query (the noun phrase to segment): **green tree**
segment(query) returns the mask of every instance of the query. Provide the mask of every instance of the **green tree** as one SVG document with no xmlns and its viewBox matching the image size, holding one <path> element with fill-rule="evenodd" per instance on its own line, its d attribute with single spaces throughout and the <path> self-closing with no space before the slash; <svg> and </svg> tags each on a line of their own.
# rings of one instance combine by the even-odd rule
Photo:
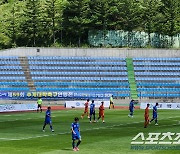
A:
<svg viewBox="0 0 180 154">
<path fill-rule="evenodd" d="M 106 2 L 108 1 L 104 0 L 95 0 L 90 2 L 91 20 L 90 28 L 92 29 L 101 30 L 107 30 L 107 18 L 106 13 L 108 4 Z"/>
<path fill-rule="evenodd" d="M 119 24 L 121 25 L 122 29 L 128 32 L 127 39 L 128 37 L 127 42 L 128 40 L 128 46 L 131 46 L 131 35 L 133 30 L 138 30 L 136 29 L 140 28 L 140 24 L 142 21 L 142 15 L 140 6 L 140 2 L 135 0 L 121 0 L 120 3 L 119 8 L 120 14 L 119 14 L 121 18 L 120 19 Z"/>
<path fill-rule="evenodd" d="M 90 21 L 89 18 L 88 19 L 90 9 L 89 8 L 89 0 L 68 0 L 64 10 L 63 17 L 63 28 L 66 38 L 70 39 L 70 43 L 78 44 L 79 47 L 81 45 L 81 41 L 82 41 L 84 37 L 86 41 L 87 39 L 88 29 L 88 25 Z"/>
<path fill-rule="evenodd" d="M 40 0 L 27 0 L 26 3 L 24 10 L 24 14 L 23 16 L 24 18 L 22 23 L 21 24 L 22 34 L 23 32 L 22 40 L 24 43 L 24 45 L 31 46 L 35 46 L 42 45 L 43 43 L 42 28 L 43 30 L 43 22 L 41 17 L 42 13 L 41 5 L 40 4 Z"/>
<path fill-rule="evenodd" d="M 0 5 L 7 3 L 8 3 L 8 0 L 1 0 L 0 3 Z"/>
<path fill-rule="evenodd" d="M 11 4 L 9 8 L 8 14 L 6 20 L 7 18 L 6 24 L 7 22 L 7 28 L 8 32 L 7 34 L 12 41 L 11 40 L 12 46 L 12 47 L 16 47 L 18 44 L 20 45 L 22 44 L 19 44 L 21 42 L 18 42 L 18 37 L 21 35 L 20 30 L 20 24 L 22 13 L 22 6 L 24 5 L 17 0 L 12 0 L 11 3 Z"/>
<path fill-rule="evenodd" d="M 90 24 L 89 29 L 94 31 L 101 30 L 102 32 L 103 37 L 103 41 L 102 45 L 104 46 L 105 38 L 106 38 L 107 30 L 117 30 L 122 29 L 121 25 L 119 23 L 120 19 L 119 10 L 119 1 L 117 0 L 94 0 L 90 2 L 90 13 L 91 11 L 90 20 Z"/>
<path fill-rule="evenodd" d="M 57 37 L 57 33 L 58 35 L 62 29 L 62 15 L 63 13 L 62 0 L 46 0 L 45 3 L 45 18 L 46 26 L 49 37 L 51 43 L 55 44 L 57 40 L 60 37 Z"/>
<path fill-rule="evenodd" d="M 163 24 L 164 28 L 163 31 L 164 29 L 163 33 L 170 36 L 171 38 L 171 47 L 173 44 L 173 36 L 179 33 L 180 31 L 180 24 L 179 26 L 180 20 L 180 1 L 178 0 L 161 0 L 163 4 L 162 7 L 162 13 L 164 16 L 164 20 Z"/>
<path fill-rule="evenodd" d="M 119 13 L 119 4 L 120 4 L 119 0 L 94 0 L 90 2 L 91 16 L 90 15 L 91 20 L 90 29 L 103 30 L 118 30 L 122 28 L 121 26 L 120 28 L 119 22 L 120 18 Z"/>
<path fill-rule="evenodd" d="M 155 22 L 159 14 L 159 11 L 158 11 L 162 4 L 160 0 L 143 0 L 141 3 L 142 15 L 143 21 L 142 19 L 141 25 L 144 31 L 148 33 L 148 45 L 151 45 L 151 39 L 150 34 L 154 32 L 155 28 L 154 30 Z"/>
<path fill-rule="evenodd" d="M 0 25 L 0 49 L 6 48 L 10 48 L 11 46 L 11 38 L 9 37 L 8 32 L 9 20 L 8 20 L 10 12 L 9 7 L 10 6 L 7 2 L 7 4 L 5 4 L 1 6 L 0 7 L 0 13 L 1 11 L 0 18 L 0 22 L 1 20 Z"/>
</svg>

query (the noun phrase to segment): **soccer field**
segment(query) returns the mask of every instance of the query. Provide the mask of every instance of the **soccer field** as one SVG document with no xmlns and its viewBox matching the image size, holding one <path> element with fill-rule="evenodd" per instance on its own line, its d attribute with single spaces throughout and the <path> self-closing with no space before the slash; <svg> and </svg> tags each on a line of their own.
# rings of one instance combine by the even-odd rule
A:
<svg viewBox="0 0 180 154">
<path fill-rule="evenodd" d="M 101 120 L 97 123 L 89 123 L 89 120 L 85 117 L 84 119 L 80 119 L 79 123 L 80 123 L 82 142 L 79 147 L 80 151 L 74 153 L 85 154 L 99 154 L 97 153 L 105 154 L 109 154 L 144 153 L 159 153 L 168 154 L 179 153 L 180 149 L 178 150 L 154 150 L 152 149 L 148 150 L 132 149 L 131 144 L 132 139 L 139 133 L 143 132 L 145 139 L 148 137 L 148 133 L 164 133 L 169 132 L 176 133 L 180 133 L 180 115 L 178 110 L 159 110 L 158 113 L 159 117 L 158 126 L 155 126 L 153 121 L 148 128 L 143 128 L 144 122 L 144 110 L 135 110 L 134 114 L 134 118 L 128 118 L 128 110 L 111 110 L 105 109 L 105 119 L 106 123 L 102 123 Z M 52 111 L 52 117 L 53 127 L 56 132 L 51 132 L 48 124 L 46 127 L 45 132 L 42 132 L 42 128 L 44 120 L 45 112 L 41 113 L 32 112 L 20 113 L 11 113 L 1 114 L 0 119 L 0 153 L 3 154 L 70 154 L 75 152 L 72 151 L 71 134 L 70 128 L 74 118 L 76 116 L 80 117 L 83 111 L 84 110 L 80 110 L 73 109 L 69 110 Z M 171 137 L 174 139 L 177 136 L 175 135 Z M 141 141 L 139 138 L 136 140 Z M 96 110 L 96 116 L 98 113 Z M 166 146 L 172 146 L 171 144 Z M 152 113 L 152 110 L 149 112 Z"/>
</svg>

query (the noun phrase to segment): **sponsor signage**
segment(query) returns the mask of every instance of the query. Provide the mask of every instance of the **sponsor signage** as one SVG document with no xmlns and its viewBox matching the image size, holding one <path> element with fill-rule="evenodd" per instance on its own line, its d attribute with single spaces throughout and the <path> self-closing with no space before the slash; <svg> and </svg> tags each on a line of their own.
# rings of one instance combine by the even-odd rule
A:
<svg viewBox="0 0 180 154">
<path fill-rule="evenodd" d="M 83 108 L 85 103 L 87 102 L 85 101 L 66 101 L 65 104 L 66 108 Z M 96 101 L 95 99 L 94 103 L 96 108 L 100 108 L 98 107 L 100 106 L 102 101 Z M 104 101 L 104 107 L 109 107 L 110 104 L 109 101 Z M 90 100 L 89 103 L 89 107 L 91 103 L 91 102 Z"/>
<path fill-rule="evenodd" d="M 58 91 L 60 92 L 0 92 L 0 99 L 38 99 L 36 98 L 40 97 L 44 99 L 51 99 L 55 100 L 64 99 L 96 99 L 109 99 L 113 93 L 103 92 L 100 93 L 96 92 L 69 92 L 71 91 L 62 92 Z"/>
<path fill-rule="evenodd" d="M 1 105 L 0 106 L 0 112 L 5 112 L 20 111 L 27 111 L 36 110 L 37 108 L 37 104 L 3 104 Z"/>
<path fill-rule="evenodd" d="M 157 103 L 160 104 L 156 107 L 159 109 L 180 109 L 180 103 Z M 148 103 L 142 103 L 140 105 L 140 109 L 145 109 Z M 154 108 L 152 107 L 155 106 L 156 103 L 149 103 L 150 104 L 149 109 L 150 109 Z"/>
</svg>

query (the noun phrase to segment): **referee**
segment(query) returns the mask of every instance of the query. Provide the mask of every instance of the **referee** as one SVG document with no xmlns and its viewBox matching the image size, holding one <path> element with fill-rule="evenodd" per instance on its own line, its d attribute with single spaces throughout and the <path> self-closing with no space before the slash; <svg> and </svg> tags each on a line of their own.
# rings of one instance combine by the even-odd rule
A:
<svg viewBox="0 0 180 154">
<path fill-rule="evenodd" d="M 113 95 L 110 97 L 110 102 L 109 109 L 113 108 L 114 110 L 114 106 Z"/>
<path fill-rule="evenodd" d="M 39 112 L 39 108 L 42 113 L 42 99 L 39 97 L 37 101 L 38 106 L 37 109 L 37 114 Z"/>
</svg>

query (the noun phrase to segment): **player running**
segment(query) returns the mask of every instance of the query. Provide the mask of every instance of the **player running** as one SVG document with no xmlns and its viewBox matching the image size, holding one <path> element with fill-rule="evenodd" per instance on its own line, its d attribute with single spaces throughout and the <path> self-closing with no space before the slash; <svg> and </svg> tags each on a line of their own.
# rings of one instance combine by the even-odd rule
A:
<svg viewBox="0 0 180 154">
<path fill-rule="evenodd" d="M 48 123 L 50 126 L 51 131 L 54 132 L 53 128 L 52 127 L 51 114 L 51 107 L 48 107 L 46 112 L 44 124 L 43 128 L 43 132 L 45 132 L 45 128 Z"/>
<path fill-rule="evenodd" d="M 104 118 L 104 102 L 102 101 L 100 106 L 99 109 L 99 114 L 98 121 L 102 116 L 102 122 L 105 123 Z"/>
<path fill-rule="evenodd" d="M 82 120 L 83 119 L 85 114 L 89 117 L 87 118 L 91 118 L 89 116 L 88 109 L 89 103 L 89 99 L 86 100 L 88 101 L 84 104 L 85 106 L 84 112 L 81 116 Z"/>
<path fill-rule="evenodd" d="M 37 109 L 37 114 L 39 112 L 39 108 L 42 113 L 42 99 L 39 97 L 37 101 L 38 106 Z"/>
<path fill-rule="evenodd" d="M 78 124 L 79 119 L 80 118 L 76 117 L 75 116 L 74 121 L 71 126 L 72 136 L 72 145 L 73 151 L 79 151 L 78 145 L 79 146 L 81 142 L 80 130 L 79 123 Z M 77 144 L 75 144 L 75 141 L 78 140 Z"/>
<path fill-rule="evenodd" d="M 147 104 L 147 108 L 146 106 L 144 117 L 145 117 L 144 128 L 148 128 L 147 127 L 149 123 L 149 105 L 151 104 Z"/>
<path fill-rule="evenodd" d="M 134 108 L 134 100 L 131 100 L 130 105 L 129 103 L 129 107 L 130 115 L 129 113 L 128 117 L 132 117 L 133 119 L 133 114 L 135 106 Z"/>
<path fill-rule="evenodd" d="M 155 121 L 155 125 L 158 125 L 157 120 L 157 108 L 158 104 L 157 102 L 155 106 L 153 106 L 153 117 L 150 122 L 151 123 L 154 119 Z"/>
<path fill-rule="evenodd" d="M 90 105 L 90 123 L 92 123 L 91 119 L 92 117 L 93 114 L 94 123 L 95 121 L 96 123 L 95 118 L 95 107 L 94 100 L 92 100 L 92 103 Z"/>
</svg>

